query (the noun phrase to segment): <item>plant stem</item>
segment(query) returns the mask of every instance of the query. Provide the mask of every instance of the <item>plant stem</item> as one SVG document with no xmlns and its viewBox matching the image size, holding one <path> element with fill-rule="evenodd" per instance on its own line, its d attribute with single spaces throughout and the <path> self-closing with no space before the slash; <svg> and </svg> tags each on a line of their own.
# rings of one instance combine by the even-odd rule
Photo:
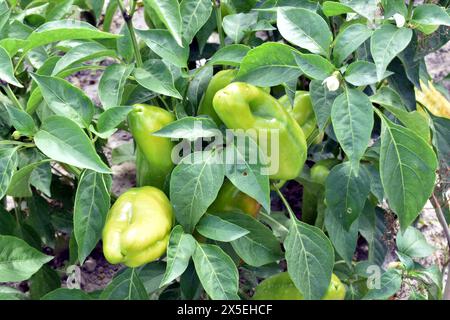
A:
<svg viewBox="0 0 450 320">
<path fill-rule="evenodd" d="M 160 100 L 167 111 L 174 111 L 170 109 L 167 103 L 164 99 L 163 97 L 159 96 L 159 100 Z"/>
<path fill-rule="evenodd" d="M 296 217 L 292 209 L 282 193 L 281 192 L 278 187 L 274 182 L 273 185 L 273 186 L 277 193 L 281 199 L 283 203 L 287 209 L 291 219 L 294 220 L 296 219 Z"/>
<path fill-rule="evenodd" d="M 142 67 L 143 63 L 138 44 L 135 32 L 132 21 L 132 19 L 136 5 L 134 0 L 133 2 L 131 14 L 128 14 L 124 7 L 124 6 L 121 0 L 117 0 L 120 9 L 124 20 L 127 25 L 130 35 L 132 41 L 133 49 L 137 67 Z"/>
<path fill-rule="evenodd" d="M 81 170 L 71 165 L 65 164 L 60 163 L 61 166 L 68 172 L 74 174 L 77 179 L 81 176 Z"/>
<path fill-rule="evenodd" d="M 275 224 L 281 229 L 285 232 L 288 233 L 289 230 L 285 226 L 268 214 L 262 211 L 258 214 L 261 216 L 265 219 L 270 221 L 271 223 Z"/>
<path fill-rule="evenodd" d="M 1 141 L 0 140 L 0 145 L 19 145 L 19 146 L 27 148 L 28 147 L 35 147 L 35 144 L 31 143 L 27 143 L 19 141 L 5 140 Z"/>
<path fill-rule="evenodd" d="M 431 201 L 435 210 L 438 219 L 440 223 L 443 228 L 445 236 L 447 240 L 449 248 L 449 254 L 450 252 L 450 231 L 446 220 L 442 210 L 441 206 L 434 193 L 432 195 Z M 448 266 L 447 267 L 448 271 L 446 284 L 445 287 L 443 296 L 443 300 L 450 300 L 450 265 Z"/>
<path fill-rule="evenodd" d="M 21 226 L 20 221 L 20 207 L 19 209 L 20 204 L 20 200 L 19 198 L 17 202 L 15 198 L 14 200 L 14 211 L 17 225 L 19 228 L 19 230 Z"/>
<path fill-rule="evenodd" d="M 219 0 L 213 0 L 214 2 L 215 11 L 216 15 L 216 22 L 219 36 L 220 44 L 220 48 L 224 47 L 225 46 L 224 35 L 222 27 L 222 20 L 221 9 L 221 5 Z"/>
<path fill-rule="evenodd" d="M 411 19 L 414 5 L 414 0 L 409 0 L 407 15 L 407 20 Z"/>
<path fill-rule="evenodd" d="M 8 84 L 4 87 L 8 97 L 16 107 L 17 108 L 21 110 L 25 110 L 24 109 L 20 102 L 17 98 L 12 90 Z"/>
<path fill-rule="evenodd" d="M 136 10 L 137 1 L 135 0 L 133 0 L 132 3 L 130 13 L 131 17 L 133 17 Z"/>
</svg>

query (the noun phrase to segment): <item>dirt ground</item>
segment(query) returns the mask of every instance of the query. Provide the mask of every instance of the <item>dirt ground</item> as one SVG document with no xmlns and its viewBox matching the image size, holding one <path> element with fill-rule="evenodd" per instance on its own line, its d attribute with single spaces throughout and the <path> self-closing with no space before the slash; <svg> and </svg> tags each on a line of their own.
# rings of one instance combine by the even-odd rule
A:
<svg viewBox="0 0 450 320">
<path fill-rule="evenodd" d="M 77 271 L 76 283 L 83 289 L 89 292 L 95 291 L 104 288 L 110 281 L 116 272 L 120 270 L 121 266 L 113 266 L 106 262 L 102 254 L 100 244 L 93 253 L 81 267 Z M 435 254 L 429 258 L 420 261 L 427 265 L 437 263 L 442 267 L 449 257 L 446 252 L 447 246 L 442 228 L 437 220 L 435 213 L 432 207 L 429 204 L 422 212 L 418 227 L 424 234 L 430 244 L 434 245 L 437 249 Z M 426 57 L 426 61 L 428 70 L 435 80 L 439 81 L 448 74 L 450 73 L 450 42 L 440 50 Z M 119 165 L 113 165 L 112 168 L 114 173 L 113 184 L 113 193 L 117 196 L 135 184 L 135 165 L 129 161 Z M 97 95 L 98 82 L 101 75 L 100 71 L 96 72 L 81 72 L 69 80 L 83 89 L 95 103 L 99 104 L 99 99 Z M 129 143 L 132 139 L 131 135 L 125 131 L 118 131 L 109 139 L 108 147 L 105 152 L 109 160 L 111 159 L 111 150 L 124 143 Z M 294 210 L 299 209 L 298 205 L 301 194 L 301 186 L 290 186 L 285 192 L 288 199 L 292 203 L 298 203 L 294 206 Z M 142 9 L 134 17 L 137 28 L 146 28 L 143 19 Z M 118 33 L 122 25 L 123 21 L 118 14 L 113 25 L 113 32 Z M 407 299 L 409 290 L 405 287 L 398 295 L 397 299 Z M 450 80 L 445 85 L 450 91 Z M 69 286 L 74 285 L 69 281 L 67 281 Z M 105 64 L 111 63 L 106 61 Z"/>
</svg>

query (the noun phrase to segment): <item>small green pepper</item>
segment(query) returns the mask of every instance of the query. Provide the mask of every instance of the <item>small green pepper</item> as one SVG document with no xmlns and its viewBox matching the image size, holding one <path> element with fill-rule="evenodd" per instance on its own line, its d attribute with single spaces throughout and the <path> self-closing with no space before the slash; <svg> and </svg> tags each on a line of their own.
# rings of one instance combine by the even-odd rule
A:
<svg viewBox="0 0 450 320">
<path fill-rule="evenodd" d="M 277 157 L 279 166 L 277 171 L 270 175 L 270 179 L 289 180 L 296 178 L 300 173 L 306 160 L 307 150 L 306 142 L 304 134 L 301 128 L 288 111 L 273 97 L 262 89 L 246 83 L 238 82 L 234 82 L 216 93 L 213 100 L 213 105 L 216 112 L 219 117 L 229 129 L 238 129 L 249 130 L 253 129 L 258 133 L 266 130 L 267 136 L 267 155 L 271 158 Z M 273 142 L 278 144 L 278 154 L 271 155 L 272 146 L 272 136 L 276 137 L 274 133 L 278 134 L 278 141 Z"/>
<path fill-rule="evenodd" d="M 137 180 L 138 186 L 149 185 L 163 189 L 167 177 L 171 172 L 174 166 L 171 156 L 174 143 L 170 138 L 164 138 L 151 135 L 176 119 L 174 115 L 168 111 L 159 107 L 141 104 L 134 106 L 132 111 L 128 114 L 128 120 L 130 129 L 137 146 L 136 165 L 137 163 Z"/>
</svg>

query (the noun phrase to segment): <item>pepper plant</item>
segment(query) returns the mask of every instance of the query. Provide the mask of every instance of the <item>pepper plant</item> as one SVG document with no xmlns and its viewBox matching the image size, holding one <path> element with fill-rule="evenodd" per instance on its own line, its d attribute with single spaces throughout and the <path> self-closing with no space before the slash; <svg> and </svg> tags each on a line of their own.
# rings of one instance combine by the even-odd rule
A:
<svg viewBox="0 0 450 320">
<path fill-rule="evenodd" d="M 0 299 L 324 299 L 388 299 L 407 286 L 410 299 L 450 299 L 450 282 L 439 265 L 426 266 L 420 263 L 435 251 L 415 224 L 429 199 L 449 241 L 448 185 L 450 126 L 450 96 L 441 83 L 432 82 L 423 58 L 449 42 L 449 1 L 359 0 L 322 1 L 296 0 L 146 0 L 142 1 L 40 0 L 0 0 L 0 199 Z M 100 250 L 111 264 L 119 264 L 119 271 L 105 288 L 90 293 L 82 289 L 78 273 L 89 257 Z M 111 191 L 115 178 L 111 165 L 127 161 L 136 162 L 136 186 L 117 195 Z M 94 102 L 76 83 L 77 76 L 96 72 L 101 74 Z M 268 133 L 269 143 L 263 148 L 262 139 L 244 135 L 246 150 L 238 148 L 239 134 L 216 139 L 229 129 Z M 109 141 L 119 130 L 131 132 L 134 140 L 109 152 Z M 111 28 L 118 16 L 125 21 L 117 33 Z M 274 170 L 263 170 L 276 154 L 278 162 Z M 146 27 L 136 27 L 137 14 L 144 15 Z M 227 154 L 240 161 L 222 161 Z M 302 192 L 289 193 L 293 185 Z"/>
</svg>

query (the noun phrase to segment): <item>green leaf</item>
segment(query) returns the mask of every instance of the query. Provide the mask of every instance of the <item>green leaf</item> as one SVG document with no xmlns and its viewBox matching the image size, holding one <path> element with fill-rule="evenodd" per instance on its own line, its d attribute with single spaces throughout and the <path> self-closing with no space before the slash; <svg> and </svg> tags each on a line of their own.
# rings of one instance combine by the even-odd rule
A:
<svg viewBox="0 0 450 320">
<path fill-rule="evenodd" d="M 100 295 L 100 300 L 148 300 L 148 295 L 136 269 L 132 268 L 126 268 L 125 271 L 117 275 L 103 291 Z"/>
<path fill-rule="evenodd" d="M 361 234 L 366 240 L 368 244 L 369 248 L 368 262 L 380 266 L 382 266 L 384 262 L 388 248 L 387 247 L 384 240 L 384 236 L 386 231 L 386 226 L 384 217 L 384 213 L 381 209 L 377 208 L 373 208 L 369 201 L 366 201 L 366 204 L 362 213 L 359 219 L 359 230 Z"/>
<path fill-rule="evenodd" d="M 177 0 L 167 0 L 163 1 L 151 0 L 144 0 L 144 5 L 153 9 L 175 39 L 179 46 L 183 46 L 182 39 L 182 30 L 183 26 L 182 23 L 182 19 L 180 11 L 180 6 Z"/>
<path fill-rule="evenodd" d="M 372 97 L 371 95 L 370 100 L 374 103 L 379 104 L 383 106 L 388 105 L 389 107 L 404 110 L 406 111 L 406 109 L 399 94 L 396 91 L 389 87 L 381 87 Z"/>
<path fill-rule="evenodd" d="M 197 33 L 205 24 L 208 20 L 211 15 L 212 11 L 212 2 L 209 0 L 183 0 L 180 4 L 180 8 L 182 20 L 182 33 L 184 41 L 188 44 L 190 44 Z"/>
<path fill-rule="evenodd" d="M 134 71 L 134 75 L 138 83 L 147 89 L 155 92 L 161 94 L 173 97 L 178 99 L 182 98 L 180 94 L 175 87 L 174 82 L 173 76 L 171 72 L 167 66 L 160 60 L 156 59 L 154 60 L 147 60 L 145 63 L 143 68 L 136 68 Z"/>
<path fill-rule="evenodd" d="M 380 283 L 380 287 L 371 289 L 369 291 L 363 298 L 365 300 L 384 300 L 389 298 L 395 294 L 396 292 L 400 290 L 402 282 L 402 277 L 399 270 L 393 269 L 389 269 L 381 276 Z"/>
<path fill-rule="evenodd" d="M 0 286 L 0 300 L 25 300 L 26 296 L 25 295 L 22 291 L 6 286 Z"/>
<path fill-rule="evenodd" d="M 0 42 L 0 46 L 4 48 L 8 53 L 10 57 L 12 57 L 17 54 L 17 53 L 21 48 L 25 46 L 26 41 L 27 40 L 6 38 L 7 39 L 1 39 Z"/>
<path fill-rule="evenodd" d="M 0 199 L 2 199 L 5 195 L 18 165 L 18 161 L 17 148 L 0 148 Z"/>
<path fill-rule="evenodd" d="M 351 8 L 341 3 L 333 1 L 325 1 L 323 4 L 322 9 L 323 13 L 328 17 L 340 15 L 348 13 L 354 12 Z"/>
<path fill-rule="evenodd" d="M 295 285 L 306 299 L 321 299 L 325 294 L 330 284 L 334 262 L 334 251 L 331 242 L 319 228 L 308 225 L 295 219 L 291 223 L 288 234 L 284 242 L 288 272 Z"/>
<path fill-rule="evenodd" d="M 91 298 L 88 294 L 83 291 L 79 289 L 59 288 L 55 290 L 48 293 L 41 298 L 41 300 L 91 300 Z"/>
<path fill-rule="evenodd" d="M 99 83 L 98 92 L 99 97 L 104 109 L 107 109 L 113 107 L 120 107 L 124 91 L 125 84 L 132 71 L 134 67 L 132 65 L 114 64 L 107 67 L 102 76 Z"/>
<path fill-rule="evenodd" d="M 127 24 L 125 23 L 122 27 L 120 31 L 121 38 L 117 39 L 117 46 L 116 44 L 118 54 L 123 58 L 125 62 L 129 64 L 132 63 L 134 58 L 135 58 L 134 54 L 133 43 L 132 37 Z"/>
<path fill-rule="evenodd" d="M 97 21 L 98 24 L 98 20 L 99 21 L 102 14 L 103 9 L 105 1 L 106 0 L 86 0 L 86 4 L 91 8 Z"/>
<path fill-rule="evenodd" d="M 10 16 L 11 11 L 8 6 L 7 2 L 3 0 L 3 1 L 0 2 L 0 32 L 6 24 L 7 23 Z"/>
<path fill-rule="evenodd" d="M 181 68 L 187 68 L 187 61 L 189 57 L 189 46 L 182 47 L 175 41 L 170 32 L 166 30 L 153 29 L 151 30 L 136 30 L 137 35 L 142 39 L 153 52 L 159 56 L 164 60 L 170 63 Z"/>
<path fill-rule="evenodd" d="M 433 133 L 432 141 L 437 151 L 439 162 L 439 166 L 443 168 L 449 168 L 450 164 L 450 141 L 448 138 L 450 135 L 450 120 L 445 118 L 437 117 L 433 115 L 430 115 L 432 122 L 431 126 Z"/>
<path fill-rule="evenodd" d="M 244 58 L 251 49 L 251 48 L 245 45 L 239 44 L 231 44 L 233 45 L 226 46 L 218 50 L 214 54 L 208 62 L 209 64 L 216 65 L 222 65 L 239 66 Z"/>
<path fill-rule="evenodd" d="M 69 11 L 72 7 L 74 0 L 60 0 L 55 3 L 52 7 L 47 9 L 46 13 L 46 17 L 47 21 L 55 20 L 59 20 L 66 16 Z"/>
<path fill-rule="evenodd" d="M 208 295 L 214 300 L 240 300 L 237 294 L 239 277 L 238 271 L 232 259 L 218 246 L 207 244 L 197 244 L 193 259 L 198 276 L 202 285 Z"/>
<path fill-rule="evenodd" d="M 393 15 L 397 13 L 402 15 L 406 17 L 408 12 L 407 8 L 405 4 L 405 1 L 401 0 L 381 0 L 381 3 L 384 10 L 384 15 L 385 19 L 392 17 Z"/>
<path fill-rule="evenodd" d="M 251 31 L 256 24 L 257 19 L 258 15 L 255 11 L 250 13 L 246 13 L 230 14 L 224 17 L 222 22 L 224 31 L 228 37 L 232 39 L 235 44 L 239 43 L 244 38 L 247 33 Z"/>
<path fill-rule="evenodd" d="M 224 156 L 228 159 L 233 159 L 236 161 L 226 161 L 225 170 L 226 177 L 240 190 L 258 201 L 269 214 L 270 212 L 270 196 L 269 175 L 267 174 L 268 168 L 263 166 L 262 163 L 267 163 L 266 159 L 261 159 L 260 156 L 263 155 L 256 142 L 251 139 L 248 137 L 238 137 L 233 140 L 233 143 L 229 142 L 224 150 Z M 245 141 L 245 148 L 241 148 L 236 139 L 240 142 Z M 256 160 L 251 157 L 258 154 L 258 158 L 255 163 L 252 161 Z"/>
<path fill-rule="evenodd" d="M 400 226 L 403 231 L 413 222 L 424 206 L 433 191 L 435 180 L 435 171 L 437 167 L 437 161 L 435 153 L 427 142 L 411 130 L 395 124 L 382 116 L 382 123 L 380 161 L 380 171 L 381 179 L 389 205 L 398 216 L 400 222 Z"/>
<path fill-rule="evenodd" d="M 402 102 L 402 104 L 406 106 L 408 110 L 416 110 L 416 103 L 414 88 L 414 84 L 409 80 L 404 66 L 399 58 L 395 58 L 389 66 L 389 68 L 394 74 L 390 76 L 387 80 L 390 88 L 396 91 L 400 95 Z"/>
<path fill-rule="evenodd" d="M 115 51 L 108 49 L 102 45 L 96 42 L 87 42 L 71 49 L 57 62 L 53 70 L 52 75 L 57 75 L 62 71 L 71 67 L 76 64 L 102 57 L 116 57 Z"/>
<path fill-rule="evenodd" d="M 44 122 L 41 128 L 36 134 L 34 138 L 36 146 L 47 156 L 51 159 L 72 165 L 81 168 L 91 169 L 100 173 L 111 173 L 110 168 L 104 164 L 96 152 L 92 143 L 80 127 L 74 122 L 67 118 L 59 116 L 49 116 Z"/>
<path fill-rule="evenodd" d="M 294 55 L 295 59 L 301 70 L 308 78 L 316 80 L 324 80 L 328 77 L 335 71 L 335 66 L 326 59 L 319 55 L 313 54 L 304 54 L 298 53 Z"/>
<path fill-rule="evenodd" d="M 221 218 L 242 228 L 249 231 L 249 233 L 231 242 L 232 247 L 245 263 L 251 266 L 259 267 L 278 260 L 283 256 L 280 248 L 280 244 L 270 229 L 252 217 L 243 213 L 231 212 L 227 212 L 225 213 L 217 213 Z"/>
<path fill-rule="evenodd" d="M 313 53 L 322 55 L 328 57 L 332 40 L 332 34 L 327 23 L 325 21 L 320 15 L 309 10 L 301 8 L 284 8 L 282 7 L 278 9 L 277 18 L 277 23 L 278 29 L 284 39 L 300 47 L 308 50 Z"/>
<path fill-rule="evenodd" d="M 192 232 L 200 218 L 205 214 L 207 209 L 216 198 L 219 190 L 223 182 L 224 170 L 224 166 L 218 161 L 216 153 L 208 150 L 204 152 L 196 152 L 183 158 L 172 173 L 170 183 L 170 196 L 177 220 L 184 228 L 187 232 Z"/>
<path fill-rule="evenodd" d="M 300 76 L 302 72 L 295 60 L 293 53 L 295 49 L 287 45 L 273 42 L 267 42 L 249 51 L 242 61 L 240 67 L 236 80 L 250 83 L 257 86 L 274 86 L 290 81 L 288 80 L 296 79 Z"/>
<path fill-rule="evenodd" d="M 417 58 L 416 54 L 418 46 L 418 34 L 414 32 L 412 40 L 406 48 L 406 49 L 401 52 L 398 56 L 398 58 L 403 66 L 405 70 L 406 75 L 410 82 L 414 84 L 414 86 L 420 88 L 420 69 L 422 62 L 421 58 Z"/>
<path fill-rule="evenodd" d="M 211 15 L 204 26 L 202 27 L 196 35 L 196 41 L 198 42 L 199 50 L 200 52 L 204 52 L 205 47 L 209 38 L 216 28 L 217 26 L 216 20 L 216 16 L 215 14 L 211 14 Z"/>
<path fill-rule="evenodd" d="M 161 261 L 155 261 L 150 263 L 149 263 L 144 266 L 140 269 L 139 273 L 139 277 L 141 280 L 148 294 L 156 292 L 160 289 L 160 284 L 164 276 L 166 267 L 166 263 Z"/>
<path fill-rule="evenodd" d="M 199 138 L 211 138 L 216 136 L 221 133 L 219 132 L 217 126 L 213 120 L 209 118 L 197 117 L 186 117 L 170 123 L 166 126 L 159 130 L 153 133 L 154 136 L 170 138 L 175 139 L 186 139 L 190 141 L 194 141 Z"/>
<path fill-rule="evenodd" d="M 336 251 L 342 259 L 344 259 L 347 264 L 351 265 L 354 254 L 356 248 L 358 236 L 358 231 L 359 221 L 355 220 L 351 225 L 349 229 L 345 228 L 343 219 L 340 219 L 329 209 L 325 211 L 325 215 L 324 224 L 327 231 L 330 239 L 333 244 Z"/>
<path fill-rule="evenodd" d="M 379 154 L 377 154 L 374 158 L 376 159 L 376 163 L 372 164 L 368 163 L 363 164 L 363 166 L 367 169 L 370 176 L 371 181 L 370 182 L 370 189 L 372 194 L 378 199 L 380 203 L 383 202 L 384 198 L 384 192 L 381 181 L 378 164 Z M 381 141 L 377 140 L 378 144 Z M 367 152 L 366 155 L 367 157 Z M 370 154 L 369 157 L 370 159 Z"/>
<path fill-rule="evenodd" d="M 444 8 L 434 4 L 424 4 L 418 6 L 414 9 L 412 18 L 411 22 L 414 24 L 429 25 L 439 25 L 450 26 L 450 15 L 446 12 Z"/>
<path fill-rule="evenodd" d="M 195 69 L 199 71 L 197 71 L 194 76 L 191 80 L 189 84 L 187 95 L 189 101 L 195 110 L 197 110 L 200 102 L 206 90 L 213 75 L 213 67 L 209 65 L 205 65 L 205 66 L 199 69 Z"/>
<path fill-rule="evenodd" d="M 327 1 L 324 4 L 324 13 L 329 16 L 339 15 L 351 12 L 355 12 L 371 21 L 375 19 L 376 13 L 378 9 L 378 0 L 340 0 L 339 3 L 335 2 Z"/>
<path fill-rule="evenodd" d="M 45 163 L 40 165 L 33 170 L 31 174 L 30 181 L 31 185 L 42 192 L 49 197 L 51 197 L 51 193 L 50 189 L 52 177 L 51 166 L 49 161 Z M 22 168 L 27 165 L 45 160 L 47 158 L 36 148 L 29 148 L 25 149 L 22 149 L 20 153 L 20 158 L 19 167 Z"/>
<path fill-rule="evenodd" d="M 350 64 L 347 68 L 345 72 L 345 76 L 344 77 L 347 82 L 355 86 L 365 86 L 374 84 L 378 82 L 376 70 L 376 65 L 370 62 L 366 61 L 357 61 Z M 384 75 L 383 79 L 388 77 L 394 73 L 386 71 Z"/>
<path fill-rule="evenodd" d="M 102 231 L 110 205 L 111 177 L 91 170 L 85 170 L 80 177 L 75 197 L 73 223 L 74 221 L 74 234 L 77 242 L 78 252 L 78 259 L 81 265 L 95 247 L 101 238 Z"/>
<path fill-rule="evenodd" d="M 409 112 L 399 106 L 403 104 L 396 104 L 395 100 L 397 100 L 395 94 L 392 98 L 396 99 L 391 101 L 388 96 L 383 95 L 393 91 L 390 89 L 388 90 L 381 90 L 374 96 L 370 97 L 372 102 L 380 104 L 382 106 L 391 113 L 398 119 L 408 128 L 416 133 L 426 141 L 430 141 L 431 139 L 430 129 L 428 119 L 422 114 L 418 111 Z"/>
<path fill-rule="evenodd" d="M 58 274 L 55 270 L 51 268 L 47 265 L 43 265 L 41 269 L 30 278 L 30 298 L 33 300 L 38 300 L 45 295 L 50 292 L 60 287 L 61 285 L 61 280 Z"/>
<path fill-rule="evenodd" d="M 199 222 L 196 227 L 196 231 L 205 237 L 213 240 L 225 242 L 229 242 L 237 239 L 249 233 L 249 231 L 235 224 L 221 218 L 215 215 L 205 214 Z"/>
<path fill-rule="evenodd" d="M 27 113 L 26 112 L 19 109 L 11 106 L 7 106 L 7 109 L 11 122 L 15 129 L 19 131 L 22 135 L 31 136 L 35 133 L 37 129 L 34 122 L 33 118 Z"/>
<path fill-rule="evenodd" d="M 404 233 L 398 232 L 396 240 L 397 247 L 399 252 L 408 256 L 412 258 L 424 258 L 429 256 L 433 254 L 436 249 L 430 245 L 429 245 L 424 236 L 420 231 L 413 227 L 408 227 Z"/>
<path fill-rule="evenodd" d="M 373 31 L 369 29 L 366 25 L 357 23 L 349 26 L 339 33 L 336 38 L 334 47 L 333 52 L 333 60 L 336 65 L 340 65 L 355 51 L 372 35 Z"/>
<path fill-rule="evenodd" d="M 161 282 L 160 287 L 167 285 L 177 278 L 182 275 L 188 266 L 190 258 L 193 255 L 196 248 L 196 241 L 192 235 L 183 232 L 183 228 L 179 225 L 175 226 L 171 233 L 169 243 L 167 249 L 167 266 L 166 271 L 164 277 Z"/>
<path fill-rule="evenodd" d="M 100 133 L 104 133 L 110 131 L 114 129 L 124 121 L 126 120 L 128 114 L 132 109 L 134 107 L 126 106 L 121 106 L 119 107 L 113 107 L 108 109 L 101 114 L 98 120 L 97 124 L 97 128 Z"/>
<path fill-rule="evenodd" d="M 23 87 L 20 83 L 15 77 L 14 72 L 13 65 L 10 57 L 8 51 L 4 48 L 0 46 L 0 80 L 2 80 L 17 87 Z"/>
<path fill-rule="evenodd" d="M 62 20 L 47 22 L 36 29 L 28 36 L 26 44 L 23 48 L 23 52 L 22 55 L 24 55 L 34 48 L 46 45 L 47 44 L 64 40 L 75 39 L 105 39 L 118 38 L 119 35 L 103 32 L 86 22 L 75 20 L 71 20 Z"/>
<path fill-rule="evenodd" d="M 30 278 L 34 274 L 46 263 L 53 259 L 53 257 L 43 254 L 27 244 L 26 242 L 16 237 L 0 235 L 0 248 L 3 248 L 0 252 L 0 282 L 16 282 L 26 280 Z"/>
<path fill-rule="evenodd" d="M 398 28 L 391 24 L 384 24 L 381 28 L 376 30 L 371 37 L 371 53 L 377 68 L 377 76 L 379 81 L 384 77 L 386 69 L 392 60 L 408 46 L 412 38 L 413 32 L 411 29 L 403 28 Z"/>
<path fill-rule="evenodd" d="M 202 293 L 203 293 L 203 289 L 199 279 L 196 272 L 195 267 L 193 262 L 190 262 L 187 269 L 180 278 L 180 289 L 181 299 L 194 300 L 199 299 Z"/>
<path fill-rule="evenodd" d="M 14 219 L 12 214 L 2 207 L 0 207 L 0 235 L 14 235 L 15 233 L 16 227 L 17 225 L 15 219 Z"/>
<path fill-rule="evenodd" d="M 135 150 L 134 143 L 132 142 L 125 142 L 118 146 L 112 150 L 112 164 L 116 165 L 129 161 L 135 161 L 136 157 L 135 156 Z"/>
<path fill-rule="evenodd" d="M 351 161 L 353 165 L 357 166 L 360 160 L 368 147 L 374 123 L 373 108 L 368 96 L 359 90 L 346 88 L 345 92 L 335 99 L 331 112 L 331 118 L 335 134 L 342 148 Z"/>
<path fill-rule="evenodd" d="M 32 192 L 30 188 L 31 176 L 34 170 L 40 166 L 50 161 L 50 159 L 46 159 L 24 166 L 20 170 L 16 171 L 12 177 L 11 181 L 6 193 L 10 196 L 17 197 L 32 197 Z"/>
<path fill-rule="evenodd" d="M 326 86 L 322 84 L 322 81 L 316 80 L 312 80 L 310 83 L 310 93 L 313 107 L 316 118 L 318 124 L 319 130 L 323 131 L 327 125 L 330 119 L 332 107 L 335 100 L 342 92 L 342 88 L 336 91 L 329 91 Z"/>
<path fill-rule="evenodd" d="M 334 167 L 327 178 L 325 196 L 329 214 L 335 215 L 338 220 L 341 221 L 345 229 L 348 230 L 352 224 L 360 215 L 363 210 L 366 199 L 370 191 L 370 177 L 363 166 L 353 167 L 349 162 L 345 162 Z"/>
<path fill-rule="evenodd" d="M 87 128 L 92 120 L 94 113 L 94 107 L 92 101 L 86 96 L 82 90 L 74 86 L 67 81 L 59 78 L 33 74 L 32 76 L 39 86 L 43 97 L 49 107 L 54 113 L 71 119 L 83 127 Z"/>
<path fill-rule="evenodd" d="M 34 196 L 27 199 L 26 198 L 29 211 L 28 217 L 25 219 L 25 223 L 28 225 L 38 233 L 42 243 L 53 248 L 55 244 L 55 229 L 52 224 L 51 220 L 52 216 L 52 209 L 50 205 L 45 198 L 38 195 L 34 195 Z"/>
</svg>

